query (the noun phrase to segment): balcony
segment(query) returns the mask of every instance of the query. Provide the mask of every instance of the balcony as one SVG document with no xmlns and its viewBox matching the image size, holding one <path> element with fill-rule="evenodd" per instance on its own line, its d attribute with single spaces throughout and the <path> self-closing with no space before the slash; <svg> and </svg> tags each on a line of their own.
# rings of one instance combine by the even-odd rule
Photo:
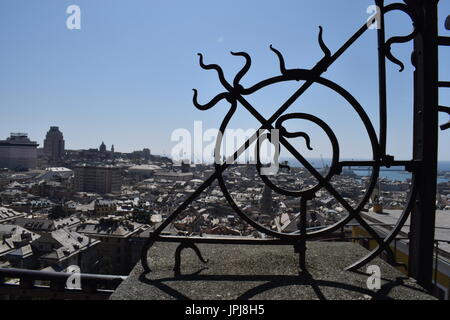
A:
<svg viewBox="0 0 450 320">
<path fill-rule="evenodd" d="M 436 299 L 413 280 L 407 276 L 407 268 L 392 265 L 380 258 L 373 260 L 371 264 L 380 267 L 381 285 L 379 289 L 370 290 L 367 283 L 370 276 L 367 272 L 367 266 L 354 272 L 345 271 L 345 267 L 359 257 L 365 256 L 370 248 L 377 245 L 374 239 L 362 236 L 358 225 L 353 225 L 352 235 L 337 232 L 335 237 L 307 243 L 307 272 L 299 272 L 298 255 L 291 246 L 268 239 L 265 245 L 253 246 L 254 238 L 241 238 L 241 244 L 233 246 L 224 243 L 229 237 L 197 237 L 189 238 L 197 243 L 204 258 L 210 260 L 205 264 L 200 262 L 192 250 L 182 251 L 179 273 L 175 274 L 177 240 L 156 243 L 149 252 L 148 258 L 153 272 L 145 273 L 140 262 L 135 266 L 128 277 L 124 276 L 92 274 L 80 274 L 80 289 L 67 289 L 67 279 L 74 274 L 12 268 L 0 270 L 0 299 L 108 300 L 127 300 L 216 299 L 220 300 L 237 299 L 283 300 L 287 299 L 302 300 L 395 300 L 399 299 L 414 300 L 423 300 Z M 397 261 L 407 263 L 407 253 L 408 240 L 402 234 L 403 238 L 396 238 L 392 248 Z M 434 281 L 436 289 L 437 275 L 443 273 L 441 264 L 448 266 L 448 253 L 437 246 L 433 264 L 439 271 L 434 270 Z M 379 225 L 374 225 L 379 231 L 388 230 L 391 225 Z M 435 241 L 442 246 L 449 241 Z M 438 289 L 430 292 L 438 296 Z"/>
</svg>

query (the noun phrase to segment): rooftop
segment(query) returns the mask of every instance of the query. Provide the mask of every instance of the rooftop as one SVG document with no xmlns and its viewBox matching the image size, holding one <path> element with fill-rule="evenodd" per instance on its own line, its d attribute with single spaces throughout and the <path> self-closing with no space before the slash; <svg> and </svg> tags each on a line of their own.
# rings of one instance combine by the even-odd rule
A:
<svg viewBox="0 0 450 320">
<path fill-rule="evenodd" d="M 32 231 L 41 231 L 48 232 L 60 229 L 66 227 L 70 227 L 80 223 L 80 219 L 74 217 L 70 217 L 62 219 L 54 220 L 46 218 L 31 218 L 19 217 L 21 218 L 14 219 L 13 223 L 20 226 Z"/>
<path fill-rule="evenodd" d="M 28 230 L 16 225 L 10 225 L 4 224 L 0 226 L 0 255 L 25 245 L 39 238 L 40 236 Z"/>
<path fill-rule="evenodd" d="M 442 240 L 450 242 L 450 211 L 446 210 L 436 210 L 435 235 L 435 240 Z M 403 210 L 388 210 L 384 209 L 382 214 L 376 213 L 372 211 L 364 212 L 361 213 L 362 216 L 367 219 L 374 223 L 378 223 L 377 222 L 388 225 L 395 225 L 399 219 L 399 218 Z M 450 254 L 450 243 L 441 242 L 439 245 L 439 249 L 444 251 Z M 404 227 L 401 230 L 405 236 L 409 233 L 410 225 L 410 216 L 406 222 Z"/>
<path fill-rule="evenodd" d="M 55 244 L 51 251 L 43 255 L 41 258 L 48 259 L 57 260 L 62 259 L 70 255 L 94 244 L 97 241 L 92 240 L 88 237 L 80 234 L 76 232 L 63 229 L 59 229 L 49 233 L 45 234 L 38 239 L 34 244 L 45 243 L 50 243 Z"/>
<path fill-rule="evenodd" d="M 134 171 L 148 171 L 148 170 L 152 171 L 156 170 L 160 170 L 162 169 L 160 166 L 151 164 L 146 164 L 144 165 L 136 165 L 132 166 L 127 170 Z"/>
<path fill-rule="evenodd" d="M 30 146 L 37 147 L 38 145 L 35 141 L 31 141 L 26 133 L 11 133 L 9 137 L 5 140 L 0 140 L 0 145 L 12 145 L 19 146 L 17 145 Z"/>
<path fill-rule="evenodd" d="M 1 207 L 0 208 L 0 223 L 7 222 L 5 221 L 11 220 L 18 217 L 22 217 L 26 214 L 25 213 L 21 213 L 13 210 L 9 208 Z"/>
<path fill-rule="evenodd" d="M 102 219 L 97 223 L 84 223 L 76 227 L 75 231 L 82 234 L 94 236 L 111 236 L 116 237 L 125 238 L 137 232 L 141 232 L 144 227 L 144 225 L 132 222 L 126 222 L 114 221 L 110 219 Z"/>
</svg>

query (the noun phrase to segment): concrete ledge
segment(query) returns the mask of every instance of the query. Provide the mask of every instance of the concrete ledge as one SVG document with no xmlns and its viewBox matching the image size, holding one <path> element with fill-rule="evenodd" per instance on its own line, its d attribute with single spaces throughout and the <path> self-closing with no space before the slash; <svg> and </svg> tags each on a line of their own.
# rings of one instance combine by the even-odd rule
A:
<svg viewBox="0 0 450 320">
<path fill-rule="evenodd" d="M 202 300 L 254 299 L 265 300 L 309 300 L 313 299 L 332 300 L 402 299 L 413 300 L 424 300 L 435 299 L 413 281 L 381 259 L 376 259 L 371 263 L 379 266 L 381 270 L 381 289 L 376 292 L 368 289 L 366 283 L 368 275 L 364 273 L 365 269 L 360 272 L 348 272 L 343 269 L 366 254 L 367 250 L 357 244 L 351 243 L 323 242 L 307 242 L 307 257 L 308 275 L 298 275 L 298 256 L 290 246 L 211 245 L 203 244 L 198 245 L 204 257 L 209 260 L 209 264 L 202 264 L 191 249 L 183 249 L 181 263 L 182 276 L 174 277 L 174 254 L 178 243 L 156 243 L 149 252 L 150 265 L 153 271 L 145 275 L 139 262 L 129 276 L 109 298 L 115 300 L 134 300 L 138 299 L 155 300 L 187 299 Z"/>
</svg>

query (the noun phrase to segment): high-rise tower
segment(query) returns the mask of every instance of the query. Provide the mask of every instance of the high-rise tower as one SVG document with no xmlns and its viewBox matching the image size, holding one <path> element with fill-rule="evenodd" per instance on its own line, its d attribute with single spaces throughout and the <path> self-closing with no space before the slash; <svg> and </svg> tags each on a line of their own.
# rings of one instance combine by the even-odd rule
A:
<svg viewBox="0 0 450 320">
<path fill-rule="evenodd" d="M 263 194 L 261 200 L 261 208 L 262 214 L 268 215 L 272 215 L 273 214 L 272 195 L 272 190 L 269 186 L 265 185 L 264 184 Z"/>
<path fill-rule="evenodd" d="M 44 141 L 44 153 L 52 159 L 54 160 L 61 159 L 64 154 L 65 146 L 65 142 L 63 138 L 63 135 L 61 131 L 59 131 L 59 127 L 55 126 L 51 126 L 49 131 L 47 132 L 46 137 Z"/>
</svg>

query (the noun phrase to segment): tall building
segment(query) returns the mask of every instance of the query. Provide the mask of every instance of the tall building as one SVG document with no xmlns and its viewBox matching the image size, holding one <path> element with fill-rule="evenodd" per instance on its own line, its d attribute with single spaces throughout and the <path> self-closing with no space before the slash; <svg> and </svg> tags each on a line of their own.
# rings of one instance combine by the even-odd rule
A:
<svg viewBox="0 0 450 320">
<path fill-rule="evenodd" d="M 64 154 L 65 146 L 65 142 L 63 138 L 63 135 L 61 131 L 59 131 L 59 127 L 55 126 L 51 126 L 49 131 L 47 132 L 46 137 L 44 141 L 44 153 L 52 159 L 55 160 L 60 159 Z"/>
<path fill-rule="evenodd" d="M 146 148 L 144 148 L 143 151 L 143 156 L 145 160 L 149 160 L 151 155 L 150 149 Z"/>
<path fill-rule="evenodd" d="M 272 190 L 269 186 L 265 185 L 264 184 L 263 194 L 261 200 L 261 208 L 262 214 L 268 215 L 272 215 L 273 214 L 272 195 Z"/>
<path fill-rule="evenodd" d="M 106 145 L 104 143 L 103 141 L 99 148 L 99 151 L 103 153 L 104 153 L 108 150 L 106 150 Z"/>
<path fill-rule="evenodd" d="M 75 191 L 89 192 L 93 192 L 103 194 L 114 192 L 119 192 L 121 188 L 121 182 L 120 171 L 119 167 L 109 165 L 97 166 L 85 165 L 81 165 L 74 168 L 74 187 Z"/>
<path fill-rule="evenodd" d="M 37 148 L 38 144 L 34 141 L 30 141 L 26 133 L 11 133 L 10 137 L 5 140 L 0 140 L 0 168 L 6 168 L 14 170 L 31 169 L 35 168 L 37 163 Z"/>
</svg>

